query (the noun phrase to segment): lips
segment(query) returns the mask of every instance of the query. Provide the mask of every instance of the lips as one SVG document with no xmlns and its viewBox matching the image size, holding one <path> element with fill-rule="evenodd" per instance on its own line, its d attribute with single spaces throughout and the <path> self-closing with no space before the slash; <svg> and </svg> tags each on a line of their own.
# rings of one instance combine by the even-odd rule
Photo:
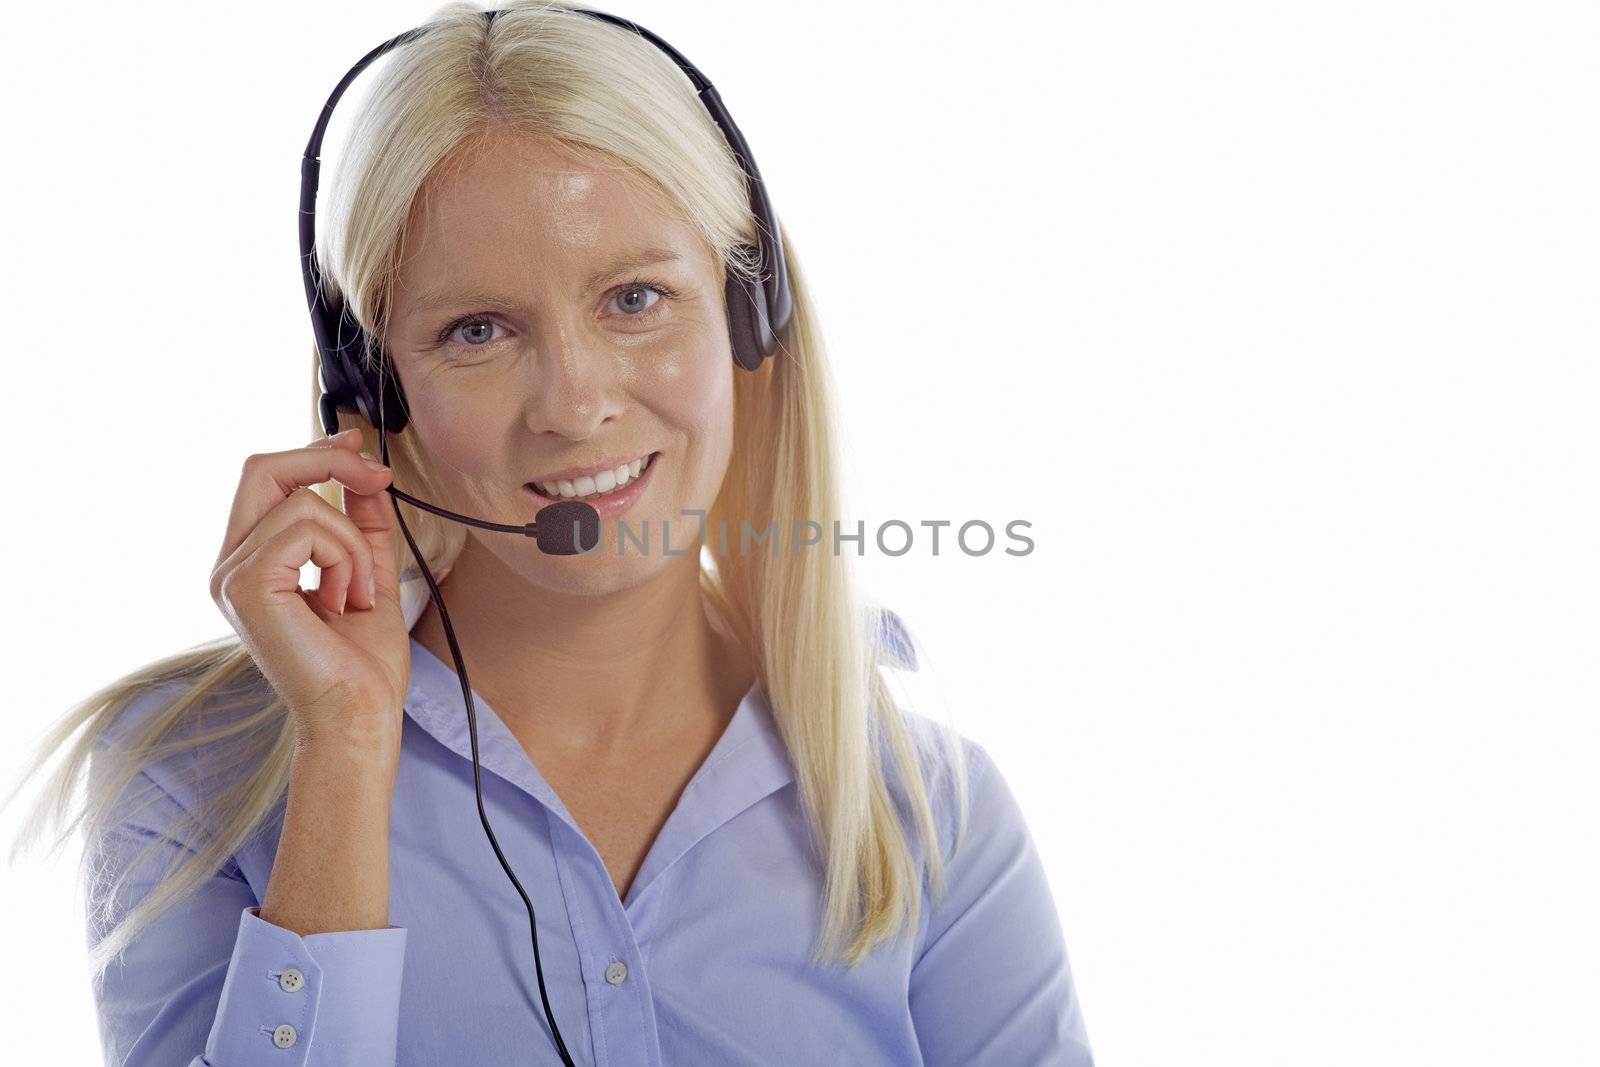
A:
<svg viewBox="0 0 1600 1067">
<path fill-rule="evenodd" d="M 624 486 L 602 493 L 594 493 L 581 497 L 552 496 L 533 483 L 526 483 L 525 488 L 541 505 L 565 500 L 579 500 L 595 508 L 602 520 L 614 519 L 626 513 L 639 498 L 651 482 L 655 469 L 664 461 L 660 452 L 647 453 L 639 477 L 630 479 Z"/>
<path fill-rule="evenodd" d="M 660 452 L 638 454 L 631 459 L 620 459 L 608 465 L 589 468 L 571 468 L 559 473 L 526 482 L 525 486 L 542 498 L 554 501 L 575 499 L 591 501 L 626 491 L 627 487 L 642 477 L 657 460 Z M 623 471 L 626 480 L 618 479 L 615 472 Z M 598 489 L 607 482 L 615 482 L 610 488 Z M 558 490 L 573 490 L 572 496 Z"/>
</svg>

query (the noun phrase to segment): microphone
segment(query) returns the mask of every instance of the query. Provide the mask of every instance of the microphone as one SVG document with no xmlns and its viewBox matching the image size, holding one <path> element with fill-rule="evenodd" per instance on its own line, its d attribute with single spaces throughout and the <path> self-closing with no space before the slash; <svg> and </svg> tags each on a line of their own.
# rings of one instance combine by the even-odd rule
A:
<svg viewBox="0 0 1600 1067">
<path fill-rule="evenodd" d="M 468 517 L 423 501 L 395 487 L 391 484 L 387 491 L 396 497 L 424 510 L 464 523 L 492 530 L 521 534 L 533 538 L 542 552 L 554 555 L 568 555 L 585 553 L 592 550 L 599 542 L 600 528 L 598 512 L 593 506 L 578 500 L 560 501 L 546 505 L 537 512 L 534 521 L 524 524 L 504 524 Z"/>
</svg>

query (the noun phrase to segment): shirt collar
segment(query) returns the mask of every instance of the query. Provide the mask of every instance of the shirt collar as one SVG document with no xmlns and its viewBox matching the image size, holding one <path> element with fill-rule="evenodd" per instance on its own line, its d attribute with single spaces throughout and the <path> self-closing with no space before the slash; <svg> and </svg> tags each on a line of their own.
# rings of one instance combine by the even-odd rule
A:
<svg viewBox="0 0 1600 1067">
<path fill-rule="evenodd" d="M 775 721 L 767 693 L 759 678 L 744 695 L 720 738 L 683 791 L 676 806 L 631 885 L 628 896 L 630 903 L 669 865 L 706 835 L 794 779 L 793 768 Z M 410 681 L 404 710 L 417 725 L 444 746 L 469 762 L 472 758 L 465 703 L 458 674 L 412 636 Z M 582 830 L 521 745 L 488 702 L 474 689 L 480 767 L 525 791 L 583 838 Z"/>
</svg>

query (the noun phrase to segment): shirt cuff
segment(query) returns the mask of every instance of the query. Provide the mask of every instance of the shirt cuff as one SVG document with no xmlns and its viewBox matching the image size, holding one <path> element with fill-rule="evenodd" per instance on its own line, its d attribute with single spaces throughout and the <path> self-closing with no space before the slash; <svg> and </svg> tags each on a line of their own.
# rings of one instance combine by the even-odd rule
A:
<svg viewBox="0 0 1600 1067">
<path fill-rule="evenodd" d="M 259 918 L 259 906 L 243 909 L 232 957 L 205 1050 L 205 1062 L 220 1067 L 321 1067 L 333 1064 L 391 1065 L 395 1062 L 398 1014 L 407 930 L 399 927 L 300 935 Z"/>
</svg>

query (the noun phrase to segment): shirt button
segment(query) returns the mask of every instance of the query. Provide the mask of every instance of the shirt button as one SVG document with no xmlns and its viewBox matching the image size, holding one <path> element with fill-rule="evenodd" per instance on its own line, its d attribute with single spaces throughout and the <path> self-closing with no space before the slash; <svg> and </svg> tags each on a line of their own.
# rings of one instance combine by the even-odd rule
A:
<svg viewBox="0 0 1600 1067">
<path fill-rule="evenodd" d="M 286 1023 L 277 1027 L 273 1033 L 274 1042 L 278 1048 L 288 1048 L 294 1045 L 297 1039 L 297 1030 L 291 1025 Z"/>
<path fill-rule="evenodd" d="M 605 975 L 608 982 L 614 985 L 621 984 L 625 979 L 627 975 L 627 969 L 624 963 L 618 961 L 614 961 L 606 968 Z"/>
<path fill-rule="evenodd" d="M 280 987 L 284 992 L 294 993 L 303 988 L 305 981 L 303 974 L 295 968 L 289 968 L 280 974 L 279 983 Z"/>
</svg>

